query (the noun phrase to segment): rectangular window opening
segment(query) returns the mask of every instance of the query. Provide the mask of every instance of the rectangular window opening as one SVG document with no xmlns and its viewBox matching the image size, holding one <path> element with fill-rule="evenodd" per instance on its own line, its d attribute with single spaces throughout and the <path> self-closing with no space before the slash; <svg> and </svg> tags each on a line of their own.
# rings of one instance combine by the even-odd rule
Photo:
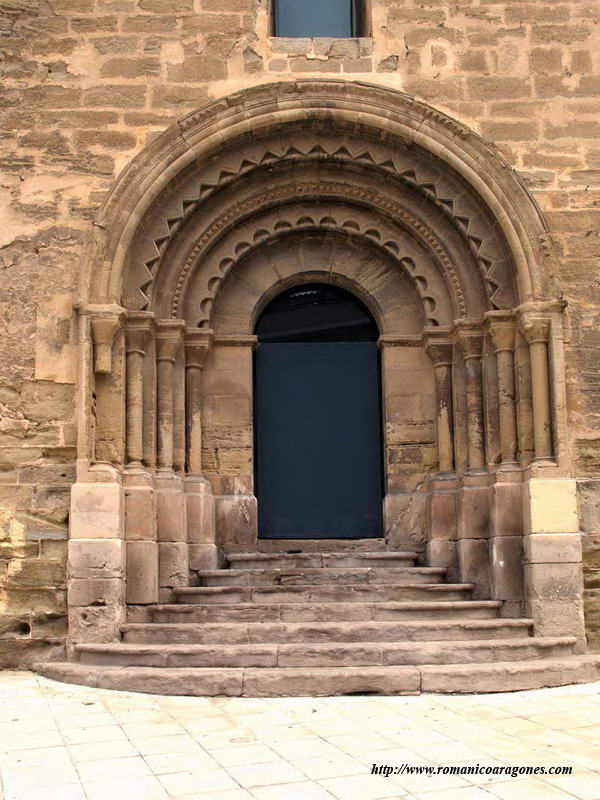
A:
<svg viewBox="0 0 600 800">
<path fill-rule="evenodd" d="M 298 38 L 316 38 L 320 37 L 349 38 L 364 36 L 364 0 L 273 0 L 273 35 L 277 37 Z"/>
</svg>

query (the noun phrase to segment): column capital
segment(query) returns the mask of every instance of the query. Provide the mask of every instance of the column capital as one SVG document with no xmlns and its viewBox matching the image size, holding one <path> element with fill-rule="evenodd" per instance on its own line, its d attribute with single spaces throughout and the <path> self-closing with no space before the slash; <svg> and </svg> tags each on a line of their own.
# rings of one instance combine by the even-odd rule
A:
<svg viewBox="0 0 600 800">
<path fill-rule="evenodd" d="M 519 325 L 529 345 L 540 342 L 547 344 L 550 326 L 550 316 L 537 312 L 522 312 L 519 316 Z"/>
<path fill-rule="evenodd" d="M 185 351 L 185 364 L 186 368 L 193 367 L 198 368 L 202 368 L 207 355 L 210 349 L 213 338 L 213 331 L 208 329 L 188 328 L 185 331 L 184 343 Z"/>
<path fill-rule="evenodd" d="M 95 349 L 94 360 L 94 370 L 98 373 L 110 373 L 112 368 L 112 349 L 114 338 L 117 332 L 121 328 L 127 311 L 117 304 L 90 304 L 85 307 L 84 312 L 90 317 L 90 325 Z"/>
<path fill-rule="evenodd" d="M 155 327 L 154 316 L 152 312 L 138 311 L 128 312 L 124 324 L 125 333 L 126 353 L 138 352 L 142 355 L 145 355 L 150 336 Z"/>
<path fill-rule="evenodd" d="M 484 316 L 486 328 L 489 334 L 496 353 L 504 351 L 512 352 L 515 346 L 516 326 L 512 313 L 508 311 L 489 311 Z"/>
<path fill-rule="evenodd" d="M 476 358 L 481 358 L 483 350 L 483 331 L 480 323 L 466 320 L 458 320 L 454 326 L 454 332 L 455 340 L 460 346 L 462 350 L 464 360 Z"/>
<path fill-rule="evenodd" d="M 185 324 L 183 320 L 158 320 L 156 323 L 156 335 L 157 361 L 169 361 L 174 362 L 181 347 L 183 342 L 183 336 L 185 328 Z"/>
<path fill-rule="evenodd" d="M 426 332 L 423 338 L 423 344 L 431 360 L 435 367 L 448 366 L 452 365 L 453 349 L 454 345 L 452 339 L 447 332 Z"/>
</svg>

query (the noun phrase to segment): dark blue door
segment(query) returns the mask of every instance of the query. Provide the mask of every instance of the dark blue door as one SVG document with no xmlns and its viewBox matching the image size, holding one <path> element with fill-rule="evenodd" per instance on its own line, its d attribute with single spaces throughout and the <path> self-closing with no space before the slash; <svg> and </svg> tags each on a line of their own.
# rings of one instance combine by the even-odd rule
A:
<svg viewBox="0 0 600 800">
<path fill-rule="evenodd" d="M 314 341 L 258 342 L 255 363 L 256 488 L 258 500 L 259 534 L 262 538 L 344 538 L 377 537 L 382 535 L 382 471 L 378 348 L 375 341 Z"/>
</svg>

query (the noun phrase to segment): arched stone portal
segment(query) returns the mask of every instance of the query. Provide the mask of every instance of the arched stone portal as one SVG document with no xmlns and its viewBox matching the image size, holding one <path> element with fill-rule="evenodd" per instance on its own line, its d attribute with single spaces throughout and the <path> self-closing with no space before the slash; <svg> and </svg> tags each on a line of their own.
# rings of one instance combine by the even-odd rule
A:
<svg viewBox="0 0 600 800">
<path fill-rule="evenodd" d="M 502 600 L 504 615 L 532 615 L 539 635 L 573 635 L 584 646 L 578 520 L 565 429 L 562 307 L 551 282 L 556 266 L 540 212 L 514 173 L 480 137 L 435 109 L 391 90 L 349 82 L 308 80 L 257 87 L 211 103 L 159 137 L 121 174 L 98 220 L 81 284 L 78 483 L 73 487 L 70 544 L 70 634 L 73 642 L 116 640 L 126 606 L 167 601 L 175 588 L 189 585 L 189 569 L 217 567 L 222 553 L 257 549 L 256 499 L 253 492 L 252 361 L 254 325 L 262 309 L 283 288 L 307 281 L 330 282 L 353 291 L 373 312 L 381 331 L 385 469 L 385 539 L 388 550 L 416 549 L 423 563 L 448 568 L 450 576 L 476 585 L 476 597 Z M 86 539 L 114 565 L 90 586 L 83 567 L 90 551 L 80 545 Z"/>
</svg>

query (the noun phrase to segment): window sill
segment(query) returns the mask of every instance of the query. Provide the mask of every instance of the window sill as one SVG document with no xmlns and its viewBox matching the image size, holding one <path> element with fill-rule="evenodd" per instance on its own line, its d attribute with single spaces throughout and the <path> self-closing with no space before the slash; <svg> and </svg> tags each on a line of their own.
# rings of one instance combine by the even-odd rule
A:
<svg viewBox="0 0 600 800">
<path fill-rule="evenodd" d="M 305 38 L 295 37 L 281 37 L 271 36 L 270 43 L 272 52 L 296 56 L 309 56 L 326 59 L 371 57 L 373 50 L 373 37 L 352 37 L 344 38 L 322 37 Z"/>
</svg>

